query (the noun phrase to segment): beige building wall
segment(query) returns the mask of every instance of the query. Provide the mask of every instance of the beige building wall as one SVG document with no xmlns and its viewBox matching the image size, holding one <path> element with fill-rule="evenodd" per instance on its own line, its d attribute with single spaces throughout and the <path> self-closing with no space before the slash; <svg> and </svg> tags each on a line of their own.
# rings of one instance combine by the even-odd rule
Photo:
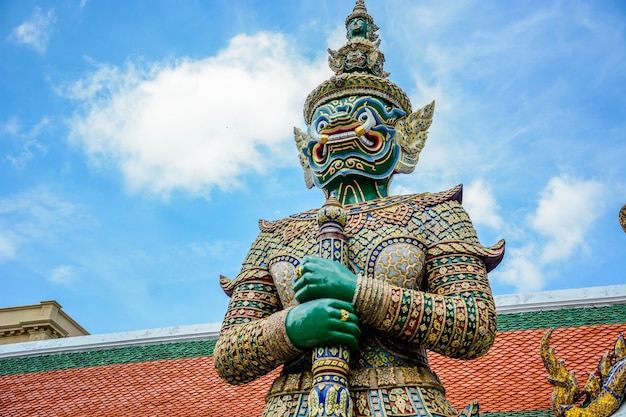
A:
<svg viewBox="0 0 626 417">
<path fill-rule="evenodd" d="M 0 308 L 0 344 L 4 344 L 51 339 L 65 337 L 88 335 L 89 333 L 63 311 L 61 305 L 54 301 L 43 301 L 39 304 L 4 308 Z"/>
</svg>

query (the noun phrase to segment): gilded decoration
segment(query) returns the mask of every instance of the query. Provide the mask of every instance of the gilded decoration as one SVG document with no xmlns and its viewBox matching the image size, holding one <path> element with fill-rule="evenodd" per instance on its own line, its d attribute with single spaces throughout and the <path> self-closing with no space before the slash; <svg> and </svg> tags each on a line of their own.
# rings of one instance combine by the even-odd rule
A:
<svg viewBox="0 0 626 417">
<path fill-rule="evenodd" d="M 352 352 L 348 381 L 353 393 L 355 415 L 367 415 L 363 403 L 370 407 L 375 398 L 381 398 L 381 412 L 394 409 L 393 396 L 383 395 L 382 389 L 396 384 L 415 386 L 417 391 L 409 396 L 411 407 L 442 409 L 443 388 L 434 373 L 428 369 L 425 347 L 449 356 L 469 358 L 483 355 L 492 343 L 496 329 L 494 308 L 486 273 L 496 265 L 503 256 L 503 241 L 490 248 L 479 245 L 469 219 L 459 203 L 461 188 L 457 188 L 437 194 L 428 193 L 382 199 L 374 204 L 370 202 L 346 206 L 348 217 L 346 228 L 351 233 L 346 241 L 349 266 L 360 274 L 355 305 L 368 334 L 361 342 L 358 352 Z M 295 304 L 292 286 L 295 269 L 304 255 L 317 251 L 317 240 L 314 232 L 295 237 L 286 231 L 305 228 L 316 230 L 316 209 L 273 222 L 260 222 L 261 233 L 253 245 L 238 277 L 228 283 L 245 290 L 245 298 L 233 294 L 227 319 L 249 322 Z M 274 383 L 269 395 L 267 415 L 275 415 L 268 410 L 284 410 L 286 394 L 299 399 L 301 406 L 306 408 L 308 392 L 311 386 L 310 361 L 296 350 L 292 360 L 296 369 L 306 369 L 284 375 Z M 251 361 L 235 380 L 249 380 L 270 370 L 255 369 Z M 235 344 L 244 340 L 249 348 L 226 345 L 225 349 L 245 350 L 259 347 L 260 337 L 247 334 Z M 252 283 L 260 279 L 273 285 L 264 285 L 256 292 Z M 265 349 L 276 366 L 281 363 L 272 349 Z M 265 312 L 251 302 L 264 299 Z M 245 299 L 245 305 L 236 300 Z"/>
<path fill-rule="evenodd" d="M 245 384 L 281 366 L 283 370 L 268 392 L 263 417 L 328 416 L 414 416 L 437 417 L 478 416 L 478 403 L 472 402 L 463 410 L 456 410 L 446 401 L 444 388 L 427 361 L 428 350 L 454 358 L 471 359 L 484 355 L 493 344 L 496 332 L 496 311 L 487 275 L 504 257 L 504 241 L 487 248 L 480 243 L 470 219 L 461 204 L 462 186 L 441 192 L 394 196 L 387 193 L 392 175 L 413 172 L 433 119 L 434 101 L 413 112 L 407 94 L 387 78 L 377 32 L 378 28 L 362 0 L 358 0 L 346 21 L 346 46 L 329 53 L 329 64 L 335 75 L 312 90 L 303 106 L 307 132 L 294 128 L 295 140 L 306 186 L 322 189 L 327 202 L 321 209 L 313 209 L 275 221 L 260 220 L 258 233 L 235 279 L 220 278 L 221 285 L 231 299 L 215 349 L 215 367 L 222 378 L 232 384 Z"/>
<path fill-rule="evenodd" d="M 626 345 L 623 334 L 618 337 L 612 351 L 607 351 L 600 359 L 595 373 L 587 372 L 587 382 L 581 390 L 573 371 L 568 371 L 563 361 L 558 361 L 554 348 L 549 347 L 553 330 L 548 330 L 541 341 L 541 353 L 544 364 L 549 374 L 547 381 L 555 387 L 552 396 L 552 409 L 555 417 L 609 417 L 619 409 L 626 393 Z"/>
</svg>

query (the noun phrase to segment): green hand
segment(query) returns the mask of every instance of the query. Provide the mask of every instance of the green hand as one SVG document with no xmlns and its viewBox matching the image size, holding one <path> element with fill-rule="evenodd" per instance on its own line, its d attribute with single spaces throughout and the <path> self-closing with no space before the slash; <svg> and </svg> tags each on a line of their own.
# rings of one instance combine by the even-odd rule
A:
<svg viewBox="0 0 626 417">
<path fill-rule="evenodd" d="M 340 300 L 352 302 L 356 290 L 357 276 L 349 270 L 346 266 L 328 259 L 318 257 L 308 256 L 303 260 L 300 266 L 302 272 L 301 277 L 297 278 L 294 286 L 295 296 L 300 303 L 316 299 L 331 297 Z"/>
<path fill-rule="evenodd" d="M 296 306 L 288 312 L 285 323 L 288 337 L 294 346 L 303 349 L 329 345 L 345 345 L 352 349 L 356 349 L 361 332 L 358 326 L 358 320 L 351 303 L 339 300 L 325 298 L 311 301 Z"/>
</svg>

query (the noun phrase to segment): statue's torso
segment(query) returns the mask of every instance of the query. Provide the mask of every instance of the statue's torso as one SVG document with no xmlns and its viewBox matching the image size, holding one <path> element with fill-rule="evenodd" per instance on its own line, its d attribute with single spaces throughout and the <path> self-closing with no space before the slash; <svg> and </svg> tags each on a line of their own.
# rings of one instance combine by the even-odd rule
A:
<svg viewBox="0 0 626 417">
<path fill-rule="evenodd" d="M 344 231 L 347 237 L 348 266 L 357 274 L 363 274 L 371 278 L 384 280 L 403 288 L 426 290 L 426 285 L 423 281 L 426 251 L 430 245 L 452 238 L 466 238 L 475 239 L 474 234 L 462 235 L 464 230 L 473 230 L 469 217 L 451 213 L 449 209 L 450 200 L 458 193 L 458 187 L 444 193 L 390 197 L 347 207 L 348 221 Z M 266 239 L 271 240 L 264 255 L 284 308 L 295 305 L 293 286 L 295 268 L 305 256 L 317 254 L 317 238 L 316 209 L 273 222 L 261 221 L 261 230 L 268 233 Z"/>
<path fill-rule="evenodd" d="M 467 216 L 450 215 L 448 208 L 454 195 L 454 189 L 447 193 L 394 197 L 346 207 L 349 215 L 345 230 L 349 268 L 369 278 L 384 280 L 402 288 L 429 291 L 425 276 L 426 253 L 429 246 L 452 237 L 458 238 L 458 232 L 472 226 Z M 425 350 L 391 339 L 364 325 L 360 346 L 351 356 L 349 384 L 354 401 L 356 416 L 367 415 L 421 415 L 428 416 L 435 411 L 445 416 L 456 415 L 445 400 L 442 387 L 437 377 L 429 368 Z M 287 308 L 296 304 L 293 288 L 296 267 L 305 256 L 317 254 L 317 236 L 316 211 L 313 210 L 275 222 L 261 222 L 261 228 L 272 241 L 267 247 L 267 266 L 272 276 L 283 306 Z M 291 413 L 285 407 L 288 402 L 296 409 L 304 406 L 311 382 L 309 354 L 291 364 L 286 364 L 282 375 L 274 384 L 271 390 L 265 416 L 301 415 Z"/>
</svg>

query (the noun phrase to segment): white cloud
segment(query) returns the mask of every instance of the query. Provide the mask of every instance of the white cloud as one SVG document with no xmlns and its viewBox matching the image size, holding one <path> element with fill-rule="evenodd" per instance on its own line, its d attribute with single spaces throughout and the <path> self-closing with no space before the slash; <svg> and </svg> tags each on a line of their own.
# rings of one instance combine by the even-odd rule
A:
<svg viewBox="0 0 626 417">
<path fill-rule="evenodd" d="M 36 244 L 46 242 L 54 242 L 64 237 L 70 231 L 78 227 L 96 224 L 95 219 L 90 215 L 85 207 L 63 199 L 46 188 L 41 187 L 0 198 L 0 262 L 4 262 L 15 258 L 20 248 L 25 245 Z"/>
<path fill-rule="evenodd" d="M 8 154 L 4 157 L 11 162 L 15 169 L 19 170 L 24 169 L 27 163 L 34 158 L 36 154 L 46 155 L 48 149 L 39 142 L 35 140 L 31 140 L 23 144 L 22 148 L 20 149 L 19 154 L 15 155 L 11 154 Z"/>
<path fill-rule="evenodd" d="M 412 188 L 408 186 L 401 184 L 400 184 L 396 181 L 395 181 L 391 183 L 390 190 L 390 195 L 406 195 L 416 193 L 416 191 Z"/>
<path fill-rule="evenodd" d="M 4 123 L 1 130 L 15 137 L 22 141 L 19 145 L 19 149 L 14 151 L 3 156 L 18 170 L 24 169 L 27 163 L 38 155 L 45 155 L 48 151 L 47 147 L 40 142 L 37 138 L 41 133 L 49 127 L 50 121 L 48 117 L 45 117 L 28 131 L 23 131 L 19 118 L 14 116 Z"/>
<path fill-rule="evenodd" d="M 214 187 L 226 189 L 239 185 L 241 176 L 250 173 L 260 173 L 277 165 L 296 164 L 295 149 L 291 144 L 292 126 L 302 120 L 302 108 L 307 92 L 329 75 L 324 61 L 310 62 L 298 54 L 296 48 L 281 34 L 261 33 L 254 36 L 241 35 L 232 39 L 228 47 L 213 57 L 195 61 L 187 59 L 166 63 L 156 63 L 143 70 L 130 63 L 125 70 L 110 66 L 102 66 L 67 89 L 65 93 L 84 103 L 84 112 L 76 115 L 70 122 L 70 140 L 82 147 L 94 163 L 110 162 L 122 171 L 129 189 L 133 191 L 146 191 L 165 196 L 175 189 L 205 195 Z"/>
<path fill-rule="evenodd" d="M 490 278 L 513 286 L 516 292 L 531 292 L 541 290 L 545 284 L 545 279 L 542 270 L 542 266 L 537 260 L 537 249 L 532 243 L 521 248 L 514 248 L 511 250 L 507 250 L 507 254 L 505 260 L 504 268 L 501 267 L 490 274 Z"/>
<path fill-rule="evenodd" d="M 66 265 L 55 267 L 47 277 L 48 280 L 54 284 L 65 285 L 69 284 L 75 281 L 78 277 L 76 269 L 74 267 Z"/>
<path fill-rule="evenodd" d="M 17 248 L 21 239 L 12 232 L 1 227 L 0 228 L 0 263 L 10 260 L 15 258 Z"/>
<path fill-rule="evenodd" d="M 501 228 L 503 223 L 502 219 L 497 213 L 499 208 L 496 201 L 490 186 L 478 178 L 464 188 L 463 205 L 470 216 L 475 225 L 484 225 L 497 230 Z"/>
<path fill-rule="evenodd" d="M 340 24 L 335 26 L 335 28 L 327 35 L 326 42 L 330 49 L 335 49 L 335 50 L 340 48 L 346 44 L 346 29 L 344 24 Z"/>
<path fill-rule="evenodd" d="M 570 256 L 584 244 L 585 236 L 592 224 L 599 216 L 602 209 L 601 199 L 605 192 L 603 184 L 592 180 L 585 181 L 559 177 L 554 177 L 549 182 L 546 188 L 542 191 L 537 210 L 531 218 L 531 225 L 535 230 L 549 239 L 542 251 L 541 258 L 542 262 L 546 263 L 566 258 Z"/>
<path fill-rule="evenodd" d="M 606 194 L 606 188 L 602 183 L 591 180 L 580 180 L 562 176 L 551 178 L 545 188 L 541 191 L 536 210 L 528 217 L 526 222 L 530 227 L 524 230 L 522 238 L 526 243 L 519 247 L 508 247 L 503 268 L 492 273 L 490 278 L 513 286 L 517 292 L 528 292 L 540 290 L 544 287 L 549 279 L 549 275 L 557 263 L 571 257 L 579 251 L 586 248 L 585 241 L 593 224 L 604 211 L 604 207 L 601 202 Z"/>
<path fill-rule="evenodd" d="M 21 124 L 19 119 L 16 115 L 10 118 L 10 119 L 3 123 L 2 127 L 2 131 L 14 136 L 18 134 L 20 132 L 21 128 Z"/>
<path fill-rule="evenodd" d="M 50 35 L 53 25 L 56 21 L 56 17 L 53 9 L 50 10 L 44 13 L 39 7 L 35 7 L 33 14 L 29 20 L 14 28 L 9 37 L 10 40 L 16 43 L 25 44 L 33 47 L 43 53 L 47 48 Z"/>
</svg>

